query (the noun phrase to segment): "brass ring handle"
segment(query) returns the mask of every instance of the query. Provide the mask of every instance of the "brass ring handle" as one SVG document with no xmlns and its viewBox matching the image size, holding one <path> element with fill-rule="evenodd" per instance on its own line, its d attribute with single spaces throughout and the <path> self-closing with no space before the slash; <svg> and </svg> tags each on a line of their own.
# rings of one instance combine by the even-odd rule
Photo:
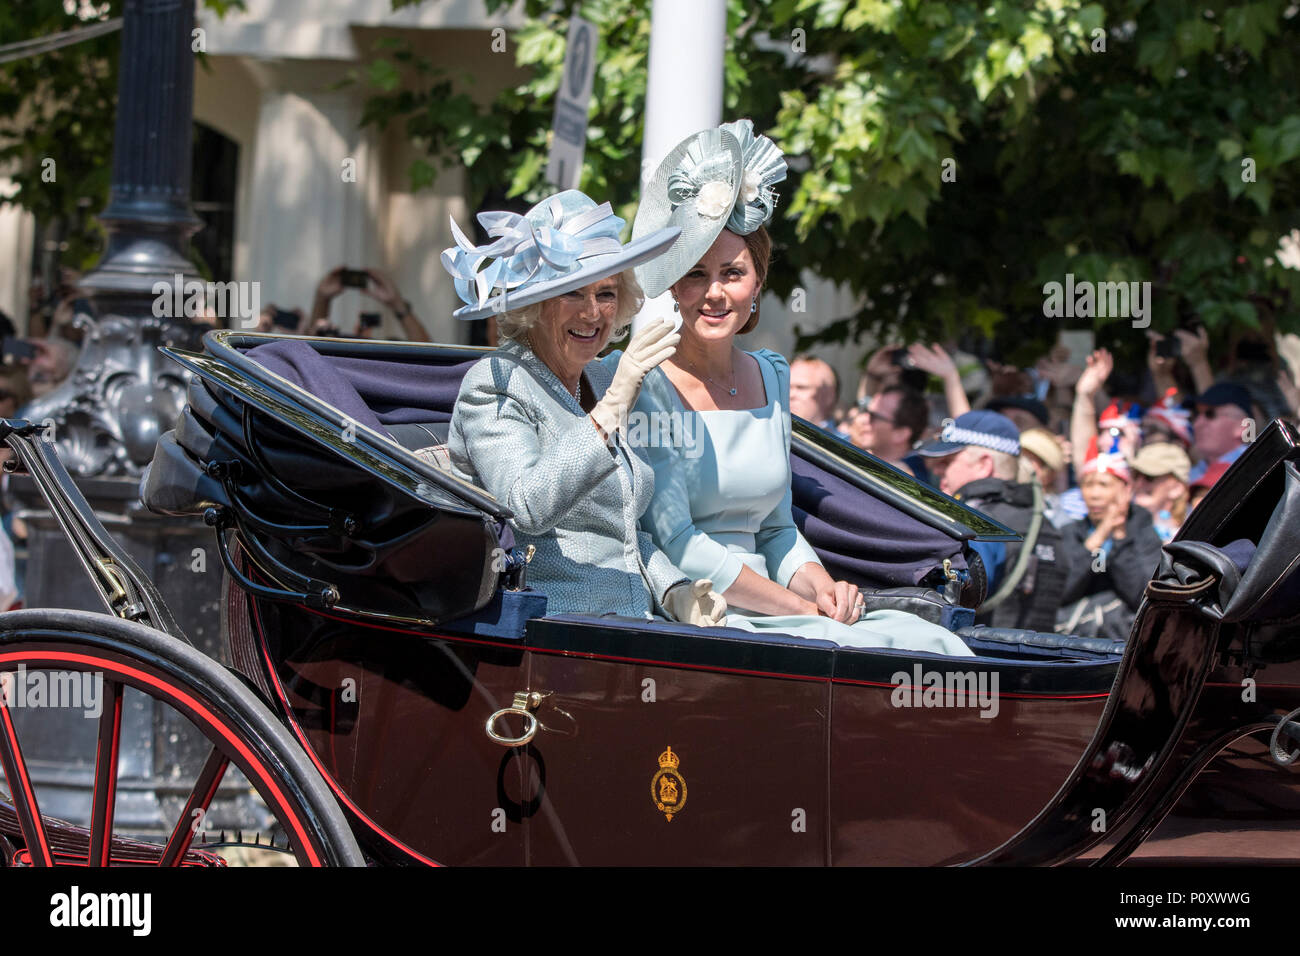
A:
<svg viewBox="0 0 1300 956">
<path fill-rule="evenodd" d="M 533 739 L 539 726 L 539 722 L 531 710 L 538 706 L 542 698 L 540 694 L 525 691 L 516 693 L 511 706 L 494 712 L 487 720 L 485 730 L 489 738 L 495 743 L 508 747 L 523 746 Z M 525 718 L 526 728 L 523 734 L 517 738 L 504 736 L 495 732 L 494 725 L 499 718 L 513 714 Z"/>
<path fill-rule="evenodd" d="M 492 741 L 506 747 L 514 747 L 526 745 L 534 736 L 538 728 L 537 718 L 530 712 L 511 707 L 498 710 L 489 717 L 485 726 L 486 733 Z M 525 718 L 526 728 L 522 735 L 516 738 L 503 736 L 495 732 L 494 724 L 499 718 L 512 714 Z"/>
</svg>

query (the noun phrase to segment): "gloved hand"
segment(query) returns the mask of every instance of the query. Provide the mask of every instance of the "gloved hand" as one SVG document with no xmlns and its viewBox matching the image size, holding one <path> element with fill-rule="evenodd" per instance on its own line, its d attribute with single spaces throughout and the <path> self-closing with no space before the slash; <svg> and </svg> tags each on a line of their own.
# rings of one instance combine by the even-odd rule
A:
<svg viewBox="0 0 1300 956">
<path fill-rule="evenodd" d="M 636 401 L 642 384 L 647 373 L 673 355 L 681 336 L 674 332 L 671 324 L 660 318 L 649 323 L 633 336 L 619 362 L 612 381 L 604 395 L 591 411 L 590 416 L 608 437 L 612 437 L 617 429 L 626 427 L 629 412 Z"/>
<path fill-rule="evenodd" d="M 700 579 L 690 583 L 680 583 L 670 588 L 665 594 L 663 604 L 666 611 L 677 621 L 704 627 L 723 624 L 727 611 L 727 604 L 722 595 L 713 590 L 713 582 L 709 579 Z"/>
</svg>

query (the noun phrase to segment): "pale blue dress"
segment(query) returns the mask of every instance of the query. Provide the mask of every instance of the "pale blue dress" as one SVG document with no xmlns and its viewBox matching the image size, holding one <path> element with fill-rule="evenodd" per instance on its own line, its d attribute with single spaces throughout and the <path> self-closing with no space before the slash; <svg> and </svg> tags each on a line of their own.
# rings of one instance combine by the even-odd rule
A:
<svg viewBox="0 0 1300 956">
<path fill-rule="evenodd" d="M 789 365 L 783 356 L 768 349 L 750 354 L 758 360 L 768 401 L 764 407 L 745 410 L 687 411 L 661 367 L 650 371 L 629 422 L 628 443 L 643 446 L 655 473 L 654 495 L 641 523 L 665 555 L 691 579 L 711 578 L 718 593 L 730 588 L 745 566 L 785 587 L 803 564 L 821 561 L 794 524 L 791 508 Z M 907 649 L 956 656 L 974 656 L 958 636 L 913 614 L 896 610 L 874 610 L 852 625 L 812 615 L 768 616 L 731 606 L 726 626 L 830 640 L 842 646 Z M 621 353 L 615 352 L 604 360 L 613 367 Z"/>
</svg>

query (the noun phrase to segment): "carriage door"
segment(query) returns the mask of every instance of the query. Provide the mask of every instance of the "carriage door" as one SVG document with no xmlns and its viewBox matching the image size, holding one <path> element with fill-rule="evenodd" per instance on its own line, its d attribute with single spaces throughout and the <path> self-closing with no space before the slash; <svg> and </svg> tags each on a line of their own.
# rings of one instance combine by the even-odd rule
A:
<svg viewBox="0 0 1300 956">
<path fill-rule="evenodd" d="M 717 629 L 719 636 L 700 636 L 703 629 L 570 615 L 529 622 L 527 675 L 540 727 L 521 755 L 527 762 L 525 856 L 531 865 L 822 864 L 826 853 L 827 720 L 831 651 L 805 641 L 757 640 L 744 631 Z"/>
</svg>

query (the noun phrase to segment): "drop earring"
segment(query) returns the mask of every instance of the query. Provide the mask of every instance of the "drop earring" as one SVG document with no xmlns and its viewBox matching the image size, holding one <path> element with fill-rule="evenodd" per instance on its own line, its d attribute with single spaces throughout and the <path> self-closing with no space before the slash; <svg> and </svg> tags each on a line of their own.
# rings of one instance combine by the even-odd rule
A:
<svg viewBox="0 0 1300 956">
<path fill-rule="evenodd" d="M 755 313 L 757 310 L 756 300 L 752 300 L 751 303 L 751 311 L 750 309 L 751 314 Z"/>
<path fill-rule="evenodd" d="M 673 310 L 675 313 L 679 312 L 679 302 L 674 298 Z"/>
</svg>

